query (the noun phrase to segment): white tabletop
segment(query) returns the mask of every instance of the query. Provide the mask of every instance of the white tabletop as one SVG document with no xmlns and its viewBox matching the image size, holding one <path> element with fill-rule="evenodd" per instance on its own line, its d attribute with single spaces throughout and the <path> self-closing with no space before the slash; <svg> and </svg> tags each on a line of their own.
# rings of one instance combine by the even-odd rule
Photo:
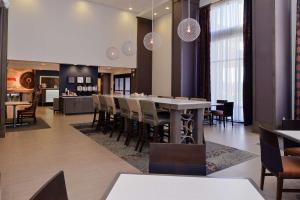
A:
<svg viewBox="0 0 300 200">
<path fill-rule="evenodd" d="M 248 179 L 231 179 L 215 178 L 193 177 L 150 175 L 121 174 L 114 185 L 107 197 L 106 200 L 183 200 L 225 200 L 262 200 L 264 199 Z"/>
<path fill-rule="evenodd" d="M 298 130 L 292 131 L 294 130 L 277 130 L 274 132 L 281 136 L 285 138 L 289 139 L 298 143 L 300 143 L 300 131 Z"/>
<path fill-rule="evenodd" d="M 20 102 L 15 102 L 11 101 L 13 102 L 5 102 L 5 105 L 8 106 L 15 106 L 26 105 L 30 105 L 30 103 L 28 102 L 23 101 L 25 102 L 18 101 Z"/>
</svg>

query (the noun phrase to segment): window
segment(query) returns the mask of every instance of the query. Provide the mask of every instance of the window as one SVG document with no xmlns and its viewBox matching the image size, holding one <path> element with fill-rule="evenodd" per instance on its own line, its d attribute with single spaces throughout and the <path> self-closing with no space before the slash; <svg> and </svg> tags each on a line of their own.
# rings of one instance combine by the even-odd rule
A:
<svg viewBox="0 0 300 200">
<path fill-rule="evenodd" d="M 234 102 L 234 120 L 242 122 L 244 120 L 243 113 L 243 71 L 244 67 L 243 60 L 244 47 L 243 42 L 243 14 L 244 0 L 226 0 L 219 3 L 213 4 L 211 8 L 210 18 L 211 32 L 211 97 L 212 103 L 216 103 L 216 100 L 222 99 Z"/>
<path fill-rule="evenodd" d="M 130 90 L 131 86 L 130 83 L 131 81 L 130 74 L 127 74 L 123 75 L 115 75 L 114 78 L 114 90 L 115 94 L 128 95 L 130 95 Z"/>
</svg>

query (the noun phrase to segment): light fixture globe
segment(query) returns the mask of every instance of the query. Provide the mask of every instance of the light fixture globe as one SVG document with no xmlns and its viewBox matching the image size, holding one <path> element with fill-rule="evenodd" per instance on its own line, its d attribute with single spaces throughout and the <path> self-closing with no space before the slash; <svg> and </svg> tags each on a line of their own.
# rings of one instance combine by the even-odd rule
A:
<svg viewBox="0 0 300 200">
<path fill-rule="evenodd" d="M 4 4 L 4 6 L 8 9 L 10 5 L 10 0 L 2 0 Z"/>
<path fill-rule="evenodd" d="M 186 42 L 191 42 L 197 39 L 199 36 L 201 32 L 201 29 L 199 23 L 195 19 L 191 18 L 187 18 L 183 20 L 182 20 L 179 25 L 178 28 L 177 33 L 178 31 L 178 35 L 181 39 L 182 40 Z"/>
<path fill-rule="evenodd" d="M 115 47 L 109 47 L 106 52 L 106 56 L 111 60 L 115 60 L 119 58 L 119 50 Z"/>
<path fill-rule="evenodd" d="M 137 48 L 135 44 L 131 41 L 127 41 L 123 44 L 122 48 L 122 52 L 127 56 L 132 56 L 136 54 Z"/>
<path fill-rule="evenodd" d="M 159 34 L 155 32 L 151 32 L 147 34 L 146 34 L 143 41 L 145 48 L 149 50 L 150 51 L 152 51 L 160 47 L 161 45 L 161 38 Z"/>
</svg>

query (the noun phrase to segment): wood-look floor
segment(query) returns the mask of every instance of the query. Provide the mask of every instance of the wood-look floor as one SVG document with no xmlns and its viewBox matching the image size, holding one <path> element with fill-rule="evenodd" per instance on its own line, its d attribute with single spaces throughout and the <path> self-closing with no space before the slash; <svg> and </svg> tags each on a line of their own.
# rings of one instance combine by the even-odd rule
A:
<svg viewBox="0 0 300 200">
<path fill-rule="evenodd" d="M 47 108 L 39 108 L 38 115 L 44 119 L 52 128 L 35 131 L 26 131 L 22 132 L 8 133 L 6 139 L 0 139 L 0 167 L 2 186 L 2 200 L 22 200 L 27 199 L 47 180 L 59 170 L 64 170 L 65 174 L 68 193 L 71 200 L 99 200 L 117 173 L 122 172 L 140 172 L 103 147 L 70 126 L 71 123 L 86 122 L 91 121 L 92 115 L 85 115 L 65 116 L 58 114 L 53 115 L 53 111 Z M 207 140 L 226 145 L 251 152 L 259 155 L 258 135 L 245 128 L 241 125 L 229 126 L 224 130 L 221 124 L 213 127 L 205 126 L 205 136 Z M 258 185 L 260 174 L 260 159 L 259 156 L 257 158 L 210 175 L 216 177 L 247 177 L 252 178 Z M 276 178 L 266 177 L 265 188 L 264 193 L 268 199 L 274 199 L 276 188 Z M 286 181 L 284 185 L 292 187 L 300 187 L 300 181 Z M 297 194 L 284 194 L 282 199 L 297 199 Z"/>
</svg>

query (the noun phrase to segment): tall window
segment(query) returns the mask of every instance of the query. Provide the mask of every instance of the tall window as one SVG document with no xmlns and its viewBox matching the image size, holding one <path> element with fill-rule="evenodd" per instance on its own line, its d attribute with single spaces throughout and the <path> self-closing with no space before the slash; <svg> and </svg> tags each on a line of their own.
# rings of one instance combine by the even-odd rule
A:
<svg viewBox="0 0 300 200">
<path fill-rule="evenodd" d="M 226 0 L 219 3 L 213 4 L 211 7 L 210 19 L 211 31 L 211 99 L 214 104 L 217 99 L 234 102 L 234 121 L 244 121 L 243 112 L 243 54 L 244 51 L 243 46 L 243 14 L 244 0 Z"/>
</svg>

